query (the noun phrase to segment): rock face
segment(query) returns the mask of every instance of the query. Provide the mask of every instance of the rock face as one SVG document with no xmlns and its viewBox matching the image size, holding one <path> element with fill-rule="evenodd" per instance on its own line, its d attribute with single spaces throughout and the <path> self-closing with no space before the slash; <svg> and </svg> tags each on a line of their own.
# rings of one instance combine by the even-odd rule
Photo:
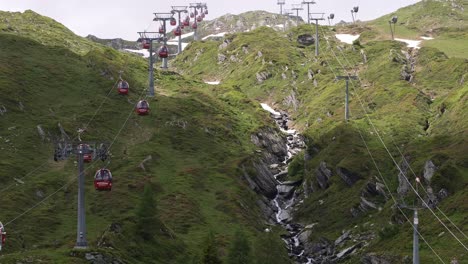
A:
<svg viewBox="0 0 468 264">
<path fill-rule="evenodd" d="M 400 197 L 405 197 L 409 190 L 409 185 L 407 180 L 406 177 L 409 167 L 408 163 L 409 161 L 409 157 L 405 157 L 400 163 L 400 166 L 401 170 L 398 175 L 399 187 L 398 185 L 397 192 Z"/>
<path fill-rule="evenodd" d="M 367 255 L 362 258 L 362 263 L 365 264 L 390 264 L 393 263 L 389 261 L 385 258 L 372 253 Z"/>
<path fill-rule="evenodd" d="M 256 78 L 258 82 L 259 83 L 263 83 L 263 82 L 271 77 L 271 73 L 264 71 L 260 72 L 259 71 L 256 75 Z"/>
<path fill-rule="evenodd" d="M 328 167 L 327 169 L 327 164 L 323 161 L 321 161 L 319 166 L 316 170 L 315 172 L 317 180 L 318 183 L 321 189 L 325 189 L 329 187 L 329 180 L 332 174 L 331 170 Z"/>
<path fill-rule="evenodd" d="M 346 169 L 347 168 L 338 167 L 337 169 L 337 173 L 343 180 L 348 186 L 351 186 L 361 178 L 359 175 Z"/>
<path fill-rule="evenodd" d="M 255 170 L 255 175 L 250 175 L 243 166 L 244 177 L 254 191 L 263 195 L 268 198 L 273 199 L 277 194 L 275 178 L 266 165 L 262 160 L 252 163 Z"/>
<path fill-rule="evenodd" d="M 424 166 L 424 179 L 428 182 L 430 182 L 433 176 L 434 175 L 437 168 L 433 163 L 431 160 L 427 160 Z"/>
<path fill-rule="evenodd" d="M 264 154 L 264 159 L 265 163 L 270 164 L 277 164 L 283 162 L 284 158 L 287 154 L 287 148 L 283 141 L 285 140 L 279 132 L 270 127 L 263 129 L 256 133 L 251 135 L 251 140 L 257 147 L 262 149 L 262 153 Z"/>
</svg>

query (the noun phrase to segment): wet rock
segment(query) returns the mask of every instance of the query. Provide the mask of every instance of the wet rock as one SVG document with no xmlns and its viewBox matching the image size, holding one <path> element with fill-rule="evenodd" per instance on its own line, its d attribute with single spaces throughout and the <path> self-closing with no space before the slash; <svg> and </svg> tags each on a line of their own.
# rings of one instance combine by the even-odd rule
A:
<svg viewBox="0 0 468 264">
<path fill-rule="evenodd" d="M 329 180 L 332 174 L 331 170 L 328 167 L 327 169 L 327 164 L 323 161 L 321 161 L 319 166 L 316 170 L 315 172 L 318 183 L 321 189 L 325 189 L 329 187 Z"/>
<path fill-rule="evenodd" d="M 275 208 L 274 207 L 267 198 L 262 196 L 261 199 L 257 200 L 256 202 L 265 216 L 267 220 L 270 224 L 274 224 L 276 223 Z"/>
<path fill-rule="evenodd" d="M 360 175 L 357 174 L 346 169 L 347 168 L 338 167 L 337 169 L 337 173 L 349 187 L 355 184 L 359 179 L 361 179 Z"/>
<path fill-rule="evenodd" d="M 295 186 L 291 185 L 290 185 L 281 184 L 277 186 L 277 188 L 278 194 L 286 198 L 290 197 L 293 193 L 295 189 Z"/>
</svg>

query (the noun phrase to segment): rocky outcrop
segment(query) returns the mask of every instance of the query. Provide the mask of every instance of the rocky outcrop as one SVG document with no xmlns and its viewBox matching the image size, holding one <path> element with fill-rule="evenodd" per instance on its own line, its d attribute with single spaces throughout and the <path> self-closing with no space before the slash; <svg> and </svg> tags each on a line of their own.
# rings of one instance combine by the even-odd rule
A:
<svg viewBox="0 0 468 264">
<path fill-rule="evenodd" d="M 297 110 L 299 106 L 299 102 L 296 96 L 296 94 L 294 90 L 292 90 L 290 94 L 291 95 L 286 96 L 286 98 L 284 100 L 283 104 L 287 106 L 287 107 L 291 107 L 295 110 L 293 111 L 297 111 Z"/>
<path fill-rule="evenodd" d="M 345 168 L 339 167 L 337 169 L 337 173 L 349 187 L 355 184 L 360 178 L 361 180 L 361 176 L 356 173 L 352 172 Z"/>
<path fill-rule="evenodd" d="M 259 83 L 263 83 L 263 82 L 271 77 L 271 73 L 270 73 L 266 71 L 261 71 L 263 72 L 259 72 L 256 74 L 256 78 L 258 82 Z"/>
<path fill-rule="evenodd" d="M 256 192 L 268 198 L 272 199 L 276 196 L 277 192 L 276 187 L 276 181 L 273 175 L 270 171 L 266 165 L 261 159 L 252 163 L 252 165 L 255 171 L 255 174 L 248 172 L 245 166 L 242 167 L 244 179 L 248 182 L 250 188 Z"/>
<path fill-rule="evenodd" d="M 408 162 L 410 157 L 408 156 L 406 156 L 400 163 L 399 167 L 401 169 L 398 175 L 399 187 L 398 185 L 397 192 L 400 197 L 405 197 L 408 192 L 410 187 L 407 179 L 407 173 L 409 169 L 409 165 Z"/>
<path fill-rule="evenodd" d="M 372 253 L 365 255 L 361 260 L 363 264 L 390 264 L 395 262 L 390 262 L 386 257 L 382 256 L 380 256 L 374 253 Z"/>
<path fill-rule="evenodd" d="M 219 53 L 218 56 L 218 64 L 220 63 L 224 63 L 222 62 L 226 61 L 227 57 L 223 54 Z"/>
<path fill-rule="evenodd" d="M 425 163 L 424 167 L 424 171 L 423 176 L 424 174 L 424 178 L 429 184 L 433 176 L 434 175 L 437 168 L 431 160 L 427 160 Z"/>
<path fill-rule="evenodd" d="M 284 142 L 284 137 L 276 130 L 270 127 L 262 129 L 258 132 L 251 135 L 251 142 L 255 144 L 258 148 L 262 149 L 263 159 L 266 164 L 277 164 L 283 162 L 284 158 L 287 154 L 287 148 Z"/>
<path fill-rule="evenodd" d="M 327 169 L 327 164 L 323 161 L 321 161 L 319 166 L 316 170 L 315 172 L 317 181 L 321 189 L 325 189 L 329 187 L 329 180 L 332 175 L 332 171 L 328 168 Z"/>
</svg>

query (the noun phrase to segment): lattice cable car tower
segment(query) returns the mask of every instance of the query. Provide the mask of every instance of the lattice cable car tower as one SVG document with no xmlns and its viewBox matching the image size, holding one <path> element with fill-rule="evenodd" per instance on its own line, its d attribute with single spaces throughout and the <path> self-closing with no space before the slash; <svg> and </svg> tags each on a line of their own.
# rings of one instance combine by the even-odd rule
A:
<svg viewBox="0 0 468 264">
<path fill-rule="evenodd" d="M 192 9 L 191 14 L 193 14 L 194 22 L 192 25 L 192 27 L 194 30 L 194 40 L 197 41 L 198 39 L 198 32 L 197 34 L 198 28 L 198 23 L 202 21 L 206 13 L 207 15 L 208 13 L 208 8 L 206 3 L 190 3 L 189 6 L 190 9 Z M 198 10 L 200 10 L 200 13 L 198 13 Z"/>
<path fill-rule="evenodd" d="M 86 228 L 85 192 L 85 188 L 84 185 L 85 181 L 84 162 L 89 162 L 94 159 L 98 158 L 104 161 L 108 158 L 108 144 L 103 142 L 89 142 L 81 141 L 76 142 L 60 141 L 55 142 L 54 160 L 59 161 L 67 159 L 74 153 L 78 159 L 78 196 L 77 219 L 77 237 L 74 249 L 87 249 L 88 247 Z"/>
<path fill-rule="evenodd" d="M 292 4 L 292 6 L 291 10 L 296 11 L 296 19 L 298 25 L 299 23 L 299 11 L 303 10 L 303 8 L 301 4 Z"/>
<path fill-rule="evenodd" d="M 181 13 L 188 13 L 187 8 L 189 7 L 187 6 L 171 6 L 172 10 L 171 13 L 175 15 L 175 13 L 178 13 L 178 22 L 179 28 L 182 24 L 181 15 Z M 176 54 L 180 54 L 182 51 L 182 43 L 181 34 L 179 34 L 178 37 L 178 53 Z"/>
<path fill-rule="evenodd" d="M 310 5 L 312 4 L 316 4 L 316 2 L 312 0 L 304 0 L 303 2 L 302 0 L 302 5 L 307 5 L 307 12 L 308 24 L 310 24 L 310 15 L 309 17 L 310 11 Z"/>
<path fill-rule="evenodd" d="M 154 21 L 161 21 L 163 25 L 162 27 L 164 28 L 163 39 L 164 46 L 167 47 L 167 21 L 175 20 L 172 13 L 154 13 L 155 17 L 153 20 Z M 166 69 L 168 68 L 168 59 L 167 57 L 165 58 L 161 58 L 162 60 L 162 64 L 161 68 Z"/>
<path fill-rule="evenodd" d="M 278 0 L 277 3 L 278 6 L 279 4 L 280 8 L 280 15 L 283 15 L 283 5 L 285 5 L 285 0 Z"/>
<path fill-rule="evenodd" d="M 159 42 L 164 41 L 167 39 L 165 38 L 160 36 L 159 32 L 139 32 L 137 33 L 141 36 L 140 37 L 137 42 L 142 42 L 143 44 L 143 48 L 148 49 L 149 49 L 149 87 L 148 96 L 153 96 L 155 95 L 154 86 L 154 70 L 153 45 L 153 41 L 157 41 Z"/>
<path fill-rule="evenodd" d="M 316 35 L 315 40 L 315 56 L 319 56 L 319 42 L 318 25 L 318 21 L 321 20 L 325 20 L 324 15 L 324 13 L 309 13 L 308 16 L 310 20 L 315 20 Z"/>
</svg>

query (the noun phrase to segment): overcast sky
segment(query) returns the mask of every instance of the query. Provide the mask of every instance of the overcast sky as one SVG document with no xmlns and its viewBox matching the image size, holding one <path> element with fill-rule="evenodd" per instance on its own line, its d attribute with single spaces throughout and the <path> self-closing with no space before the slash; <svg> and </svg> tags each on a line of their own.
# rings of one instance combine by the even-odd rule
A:
<svg viewBox="0 0 468 264">
<path fill-rule="evenodd" d="M 171 10 L 171 5 L 187 5 L 196 1 L 172 0 L 168 1 L 160 0 L 0 0 L 0 10 L 7 11 L 23 11 L 29 9 L 41 14 L 52 18 L 63 24 L 79 35 L 84 36 L 92 34 L 102 38 L 115 38 L 119 37 L 130 40 L 138 39 L 137 31 L 150 30 L 156 31 L 157 27 L 156 22 L 152 22 L 154 12 L 167 12 Z M 352 21 L 350 9 L 357 4 L 360 8 L 357 17 L 362 20 L 370 20 L 391 12 L 401 7 L 413 4 L 420 0 L 316 0 L 317 4 L 311 6 L 311 12 L 335 13 L 335 22 L 342 20 Z M 221 0 L 205 0 L 209 10 L 209 14 L 205 19 L 210 20 L 228 13 L 235 14 L 253 10 L 263 10 L 279 13 L 279 7 L 276 0 L 235 0 L 231 1 Z M 292 5 L 302 2 L 302 0 L 285 0 L 284 9 L 290 9 Z M 306 15 L 306 5 L 304 11 L 299 12 L 305 19 Z"/>
</svg>

